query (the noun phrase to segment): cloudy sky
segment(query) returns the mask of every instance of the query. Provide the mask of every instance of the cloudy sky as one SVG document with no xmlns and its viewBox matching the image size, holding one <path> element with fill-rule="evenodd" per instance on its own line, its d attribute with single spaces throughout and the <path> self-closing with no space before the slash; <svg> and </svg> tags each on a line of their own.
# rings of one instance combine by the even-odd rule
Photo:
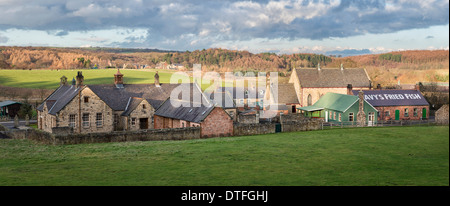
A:
<svg viewBox="0 0 450 206">
<path fill-rule="evenodd" d="M 344 50 L 348 52 L 375 53 L 400 50 L 427 49 L 449 49 L 449 0 L 273 0 L 251 1 L 223 0 L 50 0 L 0 0 L 0 46 L 37 46 L 82 47 L 86 46 L 140 48 L 154 48 L 167 50 L 190 51 L 206 48 L 219 48 L 245 50 L 256 53 L 261 52 L 291 53 L 304 52 L 324 53 Z"/>
</svg>

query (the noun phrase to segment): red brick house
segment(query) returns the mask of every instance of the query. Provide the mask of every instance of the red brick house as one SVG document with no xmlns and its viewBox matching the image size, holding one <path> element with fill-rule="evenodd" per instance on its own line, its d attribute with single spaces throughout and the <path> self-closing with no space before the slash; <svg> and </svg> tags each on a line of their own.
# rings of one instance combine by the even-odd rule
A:
<svg viewBox="0 0 450 206">
<path fill-rule="evenodd" d="M 363 90 L 366 102 L 367 101 L 378 110 L 378 120 L 412 120 L 429 119 L 429 104 L 423 96 L 419 90 Z M 353 95 L 358 95 L 359 90 L 353 90 Z"/>
<path fill-rule="evenodd" d="M 210 100 L 202 93 L 200 88 L 195 84 L 191 84 L 191 97 L 190 101 L 169 98 L 155 111 L 154 118 L 154 129 L 176 128 L 191 127 L 201 127 L 201 138 L 215 137 L 233 136 L 233 119 L 222 107 L 216 106 L 210 102 Z M 196 101 L 192 98 L 196 93 L 201 96 L 201 100 Z"/>
</svg>

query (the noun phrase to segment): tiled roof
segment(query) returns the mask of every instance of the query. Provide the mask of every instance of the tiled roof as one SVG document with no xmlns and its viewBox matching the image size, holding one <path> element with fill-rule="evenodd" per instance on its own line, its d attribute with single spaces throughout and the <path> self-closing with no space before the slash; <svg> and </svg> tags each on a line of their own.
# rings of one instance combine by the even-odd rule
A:
<svg viewBox="0 0 450 206">
<path fill-rule="evenodd" d="M 360 68 L 347 68 L 342 70 L 340 69 L 332 69 L 324 68 L 320 70 L 316 69 L 296 69 L 297 77 L 299 80 L 302 87 L 311 88 L 316 88 L 339 87 L 347 87 L 348 84 L 352 84 L 353 87 L 370 87 L 370 80 L 365 70 Z"/>
</svg>

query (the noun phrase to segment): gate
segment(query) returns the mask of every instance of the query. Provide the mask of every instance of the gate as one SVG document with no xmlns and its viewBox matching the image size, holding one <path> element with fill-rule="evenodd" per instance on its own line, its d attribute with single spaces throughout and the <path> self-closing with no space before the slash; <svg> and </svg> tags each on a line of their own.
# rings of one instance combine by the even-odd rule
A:
<svg viewBox="0 0 450 206">
<path fill-rule="evenodd" d="M 282 130 L 281 123 L 279 123 L 275 125 L 275 133 L 279 133 L 283 131 Z"/>
</svg>

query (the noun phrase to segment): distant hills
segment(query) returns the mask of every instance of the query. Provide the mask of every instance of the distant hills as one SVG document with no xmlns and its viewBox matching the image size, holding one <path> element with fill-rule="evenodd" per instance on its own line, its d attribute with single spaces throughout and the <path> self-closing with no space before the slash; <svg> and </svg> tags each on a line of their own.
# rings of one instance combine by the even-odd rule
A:
<svg viewBox="0 0 450 206">
<path fill-rule="evenodd" d="M 322 54 L 307 54 L 303 53 L 278 55 L 274 53 L 261 53 L 255 54 L 245 51 L 221 49 L 215 48 L 191 51 L 167 51 L 155 49 L 102 48 L 97 47 L 83 48 L 29 47 L 0 47 L 0 69 L 63 69 L 96 68 L 120 68 L 124 67 L 133 68 L 137 65 L 154 68 L 160 65 L 181 64 L 188 70 L 196 63 L 202 64 L 202 68 L 208 71 L 226 72 L 235 71 L 277 71 L 286 74 L 290 73 L 293 68 L 308 67 L 316 68 L 319 64 L 323 67 L 339 67 L 342 63 L 346 68 L 357 67 L 366 68 L 372 80 L 383 84 L 404 83 L 413 83 L 419 81 L 430 82 L 428 81 L 448 82 L 449 56 L 449 50 L 425 50 L 393 52 L 382 54 L 362 54 L 371 52 L 367 50 L 355 50 L 333 51 Z"/>
</svg>

